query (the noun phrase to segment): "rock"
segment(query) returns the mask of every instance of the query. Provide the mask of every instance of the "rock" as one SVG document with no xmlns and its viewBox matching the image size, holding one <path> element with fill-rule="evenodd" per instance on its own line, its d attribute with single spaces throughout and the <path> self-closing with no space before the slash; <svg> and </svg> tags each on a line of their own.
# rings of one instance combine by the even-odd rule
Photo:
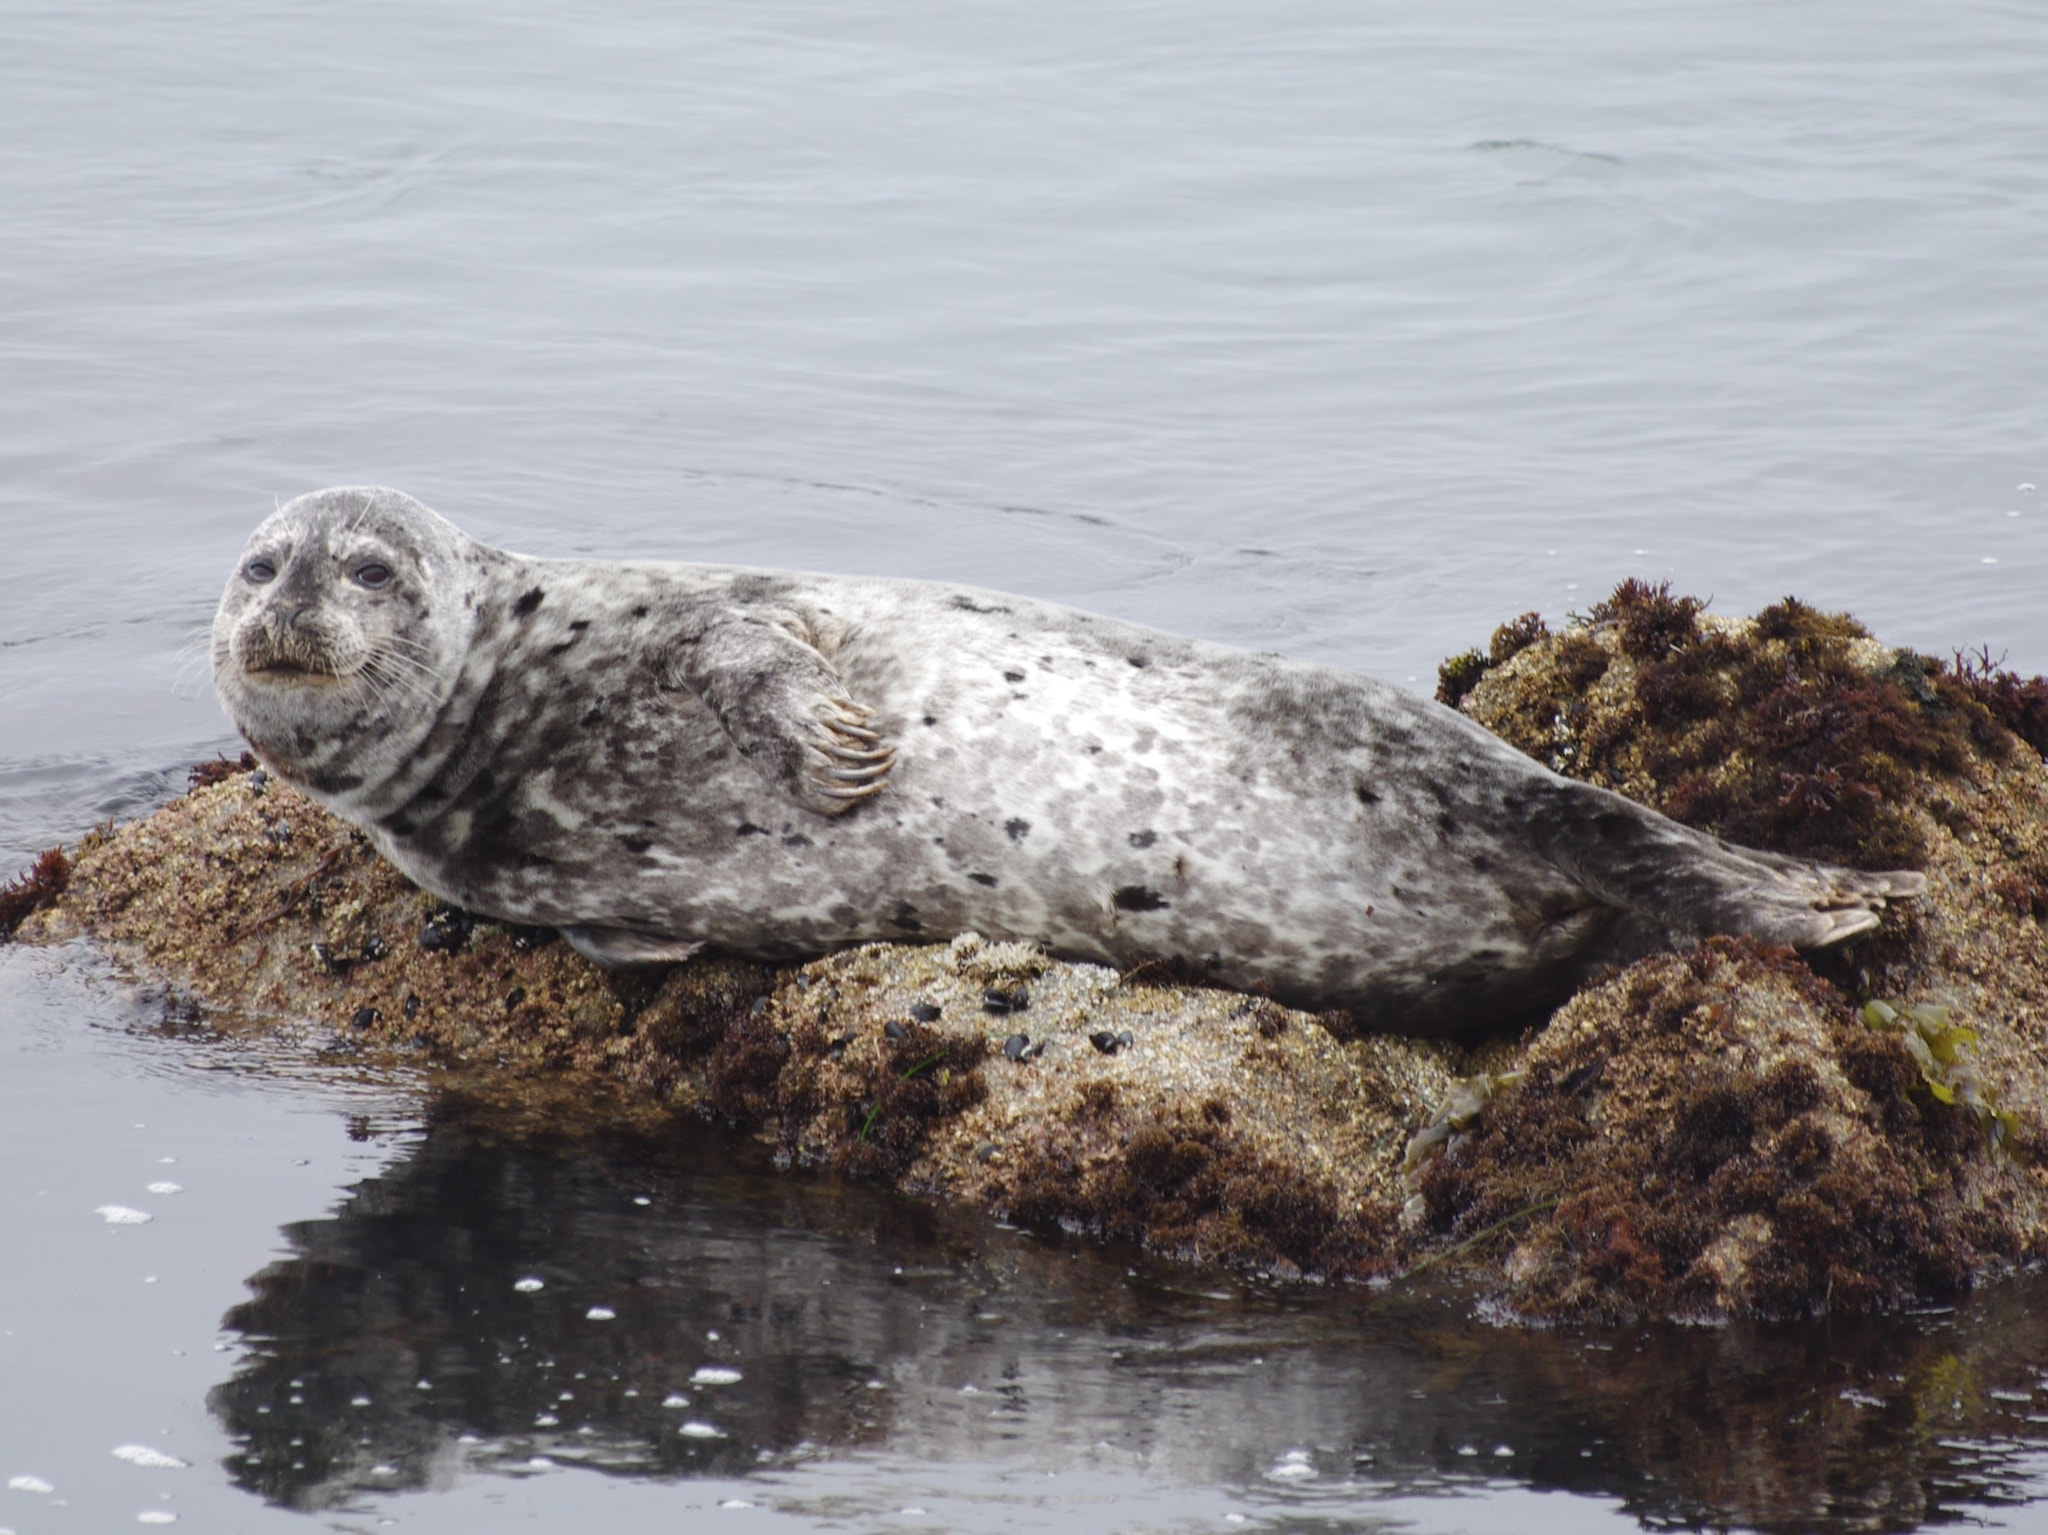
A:
<svg viewBox="0 0 2048 1535">
<path fill-rule="evenodd" d="M 428 952 L 458 952 L 466 945 L 473 929 L 474 921 L 470 914 L 445 903 L 440 903 L 419 930 L 416 940 L 418 948 Z"/>
<path fill-rule="evenodd" d="M 1630 583 L 1563 632 L 1519 619 L 1445 677 L 1460 707 L 1539 759 L 1736 839 L 1857 865 L 1924 867 L 1931 888 L 1859 944 L 1814 959 L 1722 938 L 1597 979 L 1526 1037 L 1464 1046 L 1373 1035 L 1370 1018 L 1296 1013 L 1274 1003 L 1081 964 L 970 933 L 927 947 L 874 944 L 784 970 L 713 953 L 664 971 L 609 974 L 534 932 L 478 921 L 413 889 L 357 836 L 283 785 L 224 770 L 150 817 L 94 835 L 12 891 L 20 941 L 90 935 L 116 958 L 252 1027 L 294 1017 L 394 1058 L 411 1044 L 469 1068 L 470 1087 L 536 1127 L 710 1116 L 770 1142 L 783 1157 L 1163 1251 L 1275 1273 L 1367 1279 L 1423 1265 L 1474 1280 L 1502 1313 L 1538 1317 L 1795 1315 L 1940 1302 L 2004 1267 L 2048 1256 L 2042 1154 L 2048 1090 L 2048 683 L 1886 649 L 1849 620 L 1787 602 L 1736 623 L 1662 589 Z M 1028 1005 L 1033 1034 L 983 1032 Z M 985 1070 L 996 1054 L 1037 1071 Z"/>
</svg>

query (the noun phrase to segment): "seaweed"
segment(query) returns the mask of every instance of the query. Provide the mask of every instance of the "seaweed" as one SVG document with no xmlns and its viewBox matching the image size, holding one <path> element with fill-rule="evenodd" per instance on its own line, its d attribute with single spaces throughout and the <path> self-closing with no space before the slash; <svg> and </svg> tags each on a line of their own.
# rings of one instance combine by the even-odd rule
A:
<svg viewBox="0 0 2048 1535">
<path fill-rule="evenodd" d="M 1449 658 L 1440 664 L 1435 698 L 1440 702 L 1455 708 L 1475 688 L 1489 670 L 1505 663 L 1524 650 L 1550 636 L 1548 626 L 1538 613 L 1528 612 L 1496 628 L 1485 651 L 1475 648 Z"/>
<path fill-rule="evenodd" d="M 2022 678 L 1992 659 L 1987 646 L 1975 654 L 1955 652 L 1950 675 L 1957 687 L 1991 716 L 1999 725 L 2023 741 L 2037 754 L 2048 756 L 2048 677 Z"/>
<path fill-rule="evenodd" d="M 1995 1153 L 2005 1153 L 2021 1130 L 2017 1117 L 2001 1106 L 1998 1092 L 1983 1082 L 1978 1069 L 1979 1032 L 1952 1021 L 1950 1007 L 1931 1004 L 1892 1004 L 1875 998 L 1863 1006 L 1859 1016 L 1870 1028 L 1895 1032 L 1919 1069 L 1921 1084 L 1936 1102 L 1957 1108 L 1974 1119 L 1986 1134 L 1988 1147 Z"/>
<path fill-rule="evenodd" d="M 235 759 L 229 759 L 223 754 L 210 761 L 194 765 L 187 770 L 187 782 L 190 789 L 213 787 L 232 777 L 255 771 L 260 764 L 252 752 L 245 750 Z"/>
<path fill-rule="evenodd" d="M 852 1175 L 897 1180 L 915 1163 L 939 1125 L 980 1103 L 988 1092 L 978 1069 L 992 1050 L 987 1039 L 979 1034 L 938 1030 L 914 1021 L 904 1026 L 900 1037 L 887 1040 L 873 1067 L 866 1071 L 851 1106 L 861 1122 L 849 1145 L 843 1147 L 838 1161 Z M 809 1103 L 786 1100 L 785 1111 L 791 1121 L 805 1116 Z"/>
<path fill-rule="evenodd" d="M 1747 626 L 1706 623 L 1704 601 L 1631 578 L 1593 607 L 1585 624 L 1542 645 L 1538 666 L 1518 668 L 1520 694 L 1466 696 L 1466 707 L 1529 754 L 1559 770 L 1615 788 L 1651 791 L 1660 810 L 1683 822 L 1745 844 L 1866 868 L 1922 867 L 1928 847 L 1909 806 L 1916 785 L 1928 775 L 1960 774 L 1974 757 L 2010 749 L 2009 728 L 2038 728 L 2048 740 L 2048 683 L 2030 688 L 1984 659 L 1959 658 L 1954 668 L 1900 651 L 1889 667 L 1872 669 L 1867 633 L 1852 618 L 1822 612 L 1789 597 L 1765 609 Z M 1633 688 L 1586 696 L 1616 658 L 1633 668 Z M 2033 907 L 2034 891 L 2015 889 L 2013 899 Z"/>
<path fill-rule="evenodd" d="M 1496 666 L 1503 664 L 1524 650 L 1548 637 L 1550 632 L 1547 625 L 1537 612 L 1527 612 L 1496 628 L 1490 639 L 1487 654 L 1490 664 Z"/>
<path fill-rule="evenodd" d="M 1475 648 L 1445 659 L 1439 666 L 1435 697 L 1438 702 L 1455 708 L 1477 686 L 1492 664 L 1485 653 Z"/>
<path fill-rule="evenodd" d="M 1692 643 L 1699 636 L 1698 619 L 1708 603 L 1689 596 L 1673 597 L 1668 581 L 1652 586 L 1635 578 L 1627 578 L 1607 598 L 1595 603 L 1590 616 L 1594 625 L 1611 624 L 1618 629 L 1622 650 L 1637 661 L 1651 662 L 1664 660 Z"/>
<path fill-rule="evenodd" d="M 55 903 L 66 887 L 71 873 L 71 862 L 60 847 L 46 850 L 16 879 L 0 886 L 0 941 L 9 938 L 29 916 L 38 910 Z"/>
<path fill-rule="evenodd" d="M 1135 1242 L 1165 1255 L 1289 1275 L 1364 1277 L 1385 1268 L 1388 1255 L 1369 1236 L 1376 1222 L 1346 1218 L 1334 1191 L 1325 1182 L 1254 1153 L 1230 1130 L 1227 1106 L 1208 1105 L 1139 1126 L 1123 1139 L 1121 1155 L 1105 1163 L 1084 1160 L 1060 1142 L 1015 1179 L 1000 1203 L 1009 1218 L 1021 1224 L 1078 1229 L 1103 1238 Z M 1083 1111 L 1092 1117 L 1103 1111 L 1099 1096 Z"/>
<path fill-rule="evenodd" d="M 1956 1188 L 1955 1173 L 1972 1147 L 1908 1096 L 1923 1080 L 1906 1049 L 1858 1024 L 1837 993 L 1785 954 L 1741 939 L 1712 939 L 1685 956 L 1657 956 L 1583 995 L 1579 1004 L 1601 1027 L 1531 1062 L 1522 1083 L 1487 1103 L 1484 1118 L 1425 1168 L 1420 1182 L 1430 1230 L 1455 1242 L 1483 1234 L 1556 1196 L 1555 1215 L 1530 1233 L 1509 1263 L 1519 1308 L 1531 1316 L 1587 1317 L 1728 1312 L 1793 1317 L 1951 1298 L 1969 1286 L 1983 1240 Z M 1886 1134 L 1843 1138 L 1844 1117 L 1859 1111 L 1810 1059 L 1786 1058 L 1758 1072 L 1721 1063 L 1759 1025 L 1732 1016 L 1730 999 L 1742 994 L 1818 1018 L 1833 1057 Z"/>
</svg>

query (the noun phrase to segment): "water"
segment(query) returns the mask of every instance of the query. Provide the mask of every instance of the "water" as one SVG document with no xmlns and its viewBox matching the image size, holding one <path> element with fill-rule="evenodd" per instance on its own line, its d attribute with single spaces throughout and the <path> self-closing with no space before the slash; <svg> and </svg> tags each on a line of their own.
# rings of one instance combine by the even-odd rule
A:
<svg viewBox="0 0 2048 1535">
<path fill-rule="evenodd" d="M 552 1528 L 890 1529 L 1591 1531 L 1683 1527 L 1902 1529 L 1967 1515 L 1995 1527 L 2040 1528 L 2030 1501 L 2048 1491 L 2048 1280 L 2031 1277 L 1988 1290 L 1958 1312 L 1817 1326 L 1518 1332 L 1473 1323 L 1464 1299 L 1421 1288 L 1299 1290 L 1183 1268 L 859 1186 L 792 1176 L 713 1131 L 651 1145 L 616 1132 L 537 1138 L 416 1083 L 359 1080 L 286 1044 L 213 1032 L 74 952 L 1 950 L 0 1225 L 16 1258 L 0 1268 L 0 1475 L 48 1485 L 0 1492 L 0 1527 L 33 1532 L 103 1529 L 153 1511 L 199 1528 L 496 1529 L 515 1515 Z M 146 1224 L 108 1224 L 109 1201 L 150 1216 Z"/>
<path fill-rule="evenodd" d="M 338 480 L 400 485 L 483 537 L 534 552 L 687 557 L 976 581 L 1429 686 L 1435 663 L 1517 612 L 1581 609 L 1626 573 L 1669 578 L 1737 613 L 1793 590 L 1931 653 L 1984 642 L 2030 671 L 2048 667 L 2037 602 L 2048 469 L 2045 14 L 2033 6 L 1327 4 L 740 6 L 107 4 L 0 13 L 0 548 L 0 866 L 159 799 L 230 736 L 181 648 L 203 625 L 242 536 L 279 497 Z M 693 1462 L 624 1411 L 591 1420 L 618 1473 L 504 1469 L 511 1396 L 483 1389 L 472 1419 L 419 1406 L 374 1428 L 412 1490 L 368 1495 L 376 1516 L 443 1528 L 509 1517 L 745 1526 L 1209 1528 L 1234 1511 L 1276 1527 L 1588 1528 L 1724 1507 L 1796 1525 L 1819 1487 L 1866 1488 L 1898 1447 L 1875 1439 L 1842 1467 L 1783 1468 L 1776 1505 L 1684 1492 L 1680 1392 L 1627 1387 L 1669 1440 L 1570 1477 L 1396 1446 L 1387 1476 L 1330 1458 L 1384 1440 L 1364 1404 L 1415 1369 L 1414 1334 L 1487 1355 L 1540 1347 L 1326 1297 L 1231 1302 L 1227 1315 L 1133 1312 L 1109 1257 L 1021 1258 L 979 1226 L 953 1268 L 979 1275 L 1020 1263 L 1037 1298 L 1006 1331 L 1019 1368 L 1091 1393 L 1006 1438 L 904 1396 L 974 1338 L 924 1346 L 889 1273 L 941 1239 L 869 1194 L 711 1177 L 731 1148 L 675 1154 L 654 1251 L 713 1276 L 652 1306 L 659 1327 L 772 1300 L 739 1248 L 842 1267 L 859 1318 L 785 1341 L 783 1403 Z M 283 1263 L 361 1253 L 363 1201 L 401 1195 L 433 1227 L 476 1182 L 500 1189 L 503 1219 L 593 1223 L 637 1177 L 645 1151 L 492 1147 L 436 1120 L 411 1088 L 343 1087 L 260 1052 L 226 1070 L 203 1041 L 136 1037 L 108 982 L 6 961 L 7 1200 L 64 1199 L 8 1206 L 39 1260 L 5 1262 L 7 1347 L 36 1350 L 36 1384 L 0 1359 L 0 1473 L 77 1462 L 54 1495 L 0 1489 L 0 1527 L 36 1531 L 133 1518 L 145 1485 L 212 1527 L 298 1527 L 326 1492 L 237 1470 L 271 1343 L 213 1331 L 290 1224 Z M 1123 1326 L 1212 1329 L 1224 1349 L 1323 1355 L 1277 1384 L 1102 1365 Z M 1402 1424 L 1449 1434 L 1499 1394 L 1547 1435 L 1641 1374 L 1594 1372 L 1535 1395 L 1475 1376 Z M 2035 1493 L 2040 1473 L 2014 1424 L 1925 1474 L 1959 1508 Z M 210 1194 L 148 1195 L 135 1120 L 222 1138 Z M 891 1372 L 877 1427 L 793 1450 L 846 1361 Z M 2024 1309 L 1991 1299 L 1952 1326 L 2025 1359 Z M 175 1429 L 190 1470 L 149 1472 L 107 1453 Z M 113 1263 L 152 1245 L 182 1253 L 151 1288 Z M 470 1283 L 469 1259 L 441 1251 L 420 1289 Z M 103 1228 L 92 1209 L 156 1209 L 147 1227 Z M 1951 1504 L 1884 1503 L 1897 1527 Z M 1316 1475 L 1268 1477 L 1296 1449 Z"/>
</svg>

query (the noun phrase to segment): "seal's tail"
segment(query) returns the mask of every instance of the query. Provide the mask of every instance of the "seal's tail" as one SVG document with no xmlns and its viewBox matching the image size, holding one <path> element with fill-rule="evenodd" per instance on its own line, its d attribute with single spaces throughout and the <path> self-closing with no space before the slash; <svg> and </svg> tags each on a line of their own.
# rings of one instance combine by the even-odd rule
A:
<svg viewBox="0 0 2048 1535">
<path fill-rule="evenodd" d="M 1738 846 L 1683 826 L 1611 792 L 1581 783 L 1562 781 L 1561 791 L 1530 816 L 1551 860 L 1599 900 L 1657 923 L 1673 940 L 1693 940 L 1719 933 L 1747 934 L 1765 942 L 1807 949 L 1826 948 L 1877 926 L 1888 901 L 1917 897 L 1925 891 L 1926 876 L 1910 871 L 1865 872 L 1816 863 Z"/>
</svg>

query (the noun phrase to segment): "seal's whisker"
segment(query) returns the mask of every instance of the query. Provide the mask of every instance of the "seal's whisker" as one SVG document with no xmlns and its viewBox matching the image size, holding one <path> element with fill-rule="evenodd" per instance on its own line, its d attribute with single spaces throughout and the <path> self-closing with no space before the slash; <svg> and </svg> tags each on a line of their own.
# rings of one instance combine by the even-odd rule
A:
<svg viewBox="0 0 2048 1535">
<path fill-rule="evenodd" d="M 342 679 L 344 697 L 353 705 L 363 707 L 367 713 L 388 708 L 392 691 L 366 664 Z"/>
<path fill-rule="evenodd" d="M 173 685 L 174 696 L 184 696 L 182 689 L 194 673 L 203 670 L 210 675 L 215 662 L 215 638 L 212 625 L 208 624 L 191 629 L 172 652 L 177 664 Z"/>
<path fill-rule="evenodd" d="M 359 531 L 363 522 L 373 507 L 373 498 L 366 492 L 362 494 L 361 504 L 345 532 L 344 536 L 352 536 Z"/>
<path fill-rule="evenodd" d="M 389 671 L 379 664 L 375 657 L 364 660 L 357 674 L 381 693 L 388 695 L 402 691 L 411 679 Z"/>
<path fill-rule="evenodd" d="M 395 683 L 431 684 L 435 676 L 431 669 L 403 657 L 394 655 L 374 655 L 363 663 L 364 670 L 371 671 Z"/>
<path fill-rule="evenodd" d="M 366 666 L 357 676 L 361 684 L 369 689 L 371 695 L 380 706 L 385 706 L 416 691 L 415 687 L 409 686 L 405 680 L 388 676 Z"/>
<path fill-rule="evenodd" d="M 380 647 L 377 654 L 381 662 L 395 671 L 403 671 L 426 678 L 432 678 L 440 675 L 440 671 L 428 658 L 396 649 Z"/>
<path fill-rule="evenodd" d="M 401 636 L 392 635 L 380 638 L 371 648 L 374 653 L 404 660 L 408 663 L 425 667 L 429 665 L 433 654 L 429 649 L 407 641 Z"/>
<path fill-rule="evenodd" d="M 421 692 L 433 692 L 437 686 L 440 674 L 433 668 L 416 659 L 398 652 L 380 649 L 372 651 L 364 660 L 363 667 L 394 685 Z"/>
<path fill-rule="evenodd" d="M 431 675 L 433 669 L 420 660 L 398 649 L 381 644 L 374 647 L 367 653 L 364 664 L 376 664 Z"/>
<path fill-rule="evenodd" d="M 173 697 L 197 697 L 200 690 L 192 685 L 200 676 L 211 677 L 210 656 L 194 655 L 186 658 L 177 668 L 171 685 Z"/>
</svg>

